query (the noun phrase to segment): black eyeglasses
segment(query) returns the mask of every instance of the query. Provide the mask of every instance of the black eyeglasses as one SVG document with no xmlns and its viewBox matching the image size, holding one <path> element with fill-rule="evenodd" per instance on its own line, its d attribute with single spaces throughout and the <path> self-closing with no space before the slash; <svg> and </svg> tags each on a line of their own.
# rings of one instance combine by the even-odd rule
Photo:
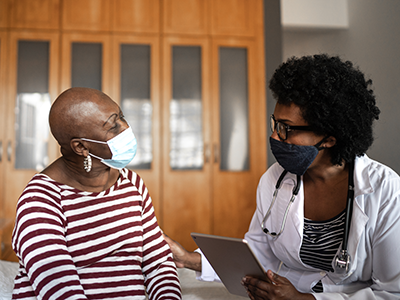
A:
<svg viewBox="0 0 400 300">
<path fill-rule="evenodd" d="M 281 122 L 275 120 L 274 115 L 271 115 L 270 120 L 271 124 L 271 128 L 272 134 L 276 129 L 278 135 L 280 139 L 284 141 L 288 138 L 288 133 L 289 131 L 300 130 L 309 131 L 313 131 L 312 127 L 310 126 L 291 126 Z"/>
</svg>

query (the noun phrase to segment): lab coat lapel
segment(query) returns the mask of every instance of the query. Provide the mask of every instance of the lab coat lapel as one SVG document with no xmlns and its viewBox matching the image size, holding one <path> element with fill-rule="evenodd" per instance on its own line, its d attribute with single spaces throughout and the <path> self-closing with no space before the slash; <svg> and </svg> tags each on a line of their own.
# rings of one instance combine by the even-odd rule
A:
<svg viewBox="0 0 400 300">
<path fill-rule="evenodd" d="M 353 210 L 348 241 L 348 249 L 351 259 L 351 265 L 349 273 L 342 275 L 335 273 L 331 273 L 331 278 L 334 282 L 338 283 L 344 280 L 353 274 L 357 267 L 356 254 L 361 237 L 364 233 L 369 218 L 363 210 L 359 202 L 363 195 L 368 194 L 373 192 L 373 190 L 370 182 L 369 171 L 365 162 L 366 156 L 356 159 L 355 163 L 354 178 L 354 185 L 355 191 L 353 203 Z M 339 252 L 341 248 L 340 246 L 338 252 Z"/>
</svg>

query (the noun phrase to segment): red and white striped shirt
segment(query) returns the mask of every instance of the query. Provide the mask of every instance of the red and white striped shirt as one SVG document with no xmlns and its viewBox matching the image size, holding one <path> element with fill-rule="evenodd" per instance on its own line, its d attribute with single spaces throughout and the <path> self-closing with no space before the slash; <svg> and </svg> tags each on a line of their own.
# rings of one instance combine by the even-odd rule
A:
<svg viewBox="0 0 400 300">
<path fill-rule="evenodd" d="M 13 247 L 20 261 L 20 269 L 15 281 L 13 299 L 145 299 L 147 292 L 149 299 L 181 299 L 180 285 L 170 249 L 163 238 L 155 216 L 151 200 L 143 181 L 138 175 L 127 169 L 121 169 L 119 179 L 111 188 L 99 193 L 85 192 L 57 182 L 43 174 L 35 174 L 18 200 L 16 222 L 13 234 Z"/>
</svg>

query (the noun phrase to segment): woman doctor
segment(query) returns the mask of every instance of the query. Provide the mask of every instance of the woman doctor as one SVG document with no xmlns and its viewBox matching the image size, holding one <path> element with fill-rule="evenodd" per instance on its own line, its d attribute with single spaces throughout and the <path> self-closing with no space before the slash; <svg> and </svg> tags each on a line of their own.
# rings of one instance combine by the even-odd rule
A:
<svg viewBox="0 0 400 300">
<path fill-rule="evenodd" d="M 257 207 L 245 237 L 261 263 L 267 271 L 267 282 L 247 275 L 242 282 L 252 299 L 400 299 L 400 178 L 393 170 L 369 158 L 365 153 L 373 142 L 372 126 L 380 112 L 375 103 L 375 97 L 370 87 L 372 83 L 350 62 L 326 55 L 316 55 L 297 58 L 291 58 L 277 69 L 269 85 L 277 102 L 271 121 L 273 133 L 270 138 L 270 145 L 277 162 L 269 168 L 260 180 L 257 192 Z M 166 238 L 172 249 L 177 266 L 190 268 L 199 271 L 198 278 L 204 280 L 214 280 L 218 278 L 204 257 L 197 252 L 188 252 L 170 238 Z"/>
</svg>

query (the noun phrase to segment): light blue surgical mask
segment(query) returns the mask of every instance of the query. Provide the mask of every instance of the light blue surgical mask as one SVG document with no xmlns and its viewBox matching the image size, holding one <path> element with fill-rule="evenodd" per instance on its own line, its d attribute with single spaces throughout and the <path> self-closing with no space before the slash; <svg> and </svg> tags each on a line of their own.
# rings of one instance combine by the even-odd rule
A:
<svg viewBox="0 0 400 300">
<path fill-rule="evenodd" d="M 136 153 L 137 147 L 137 141 L 133 132 L 130 126 L 116 136 L 106 142 L 82 138 L 81 139 L 86 141 L 104 144 L 107 144 L 112 154 L 111 159 L 105 159 L 97 156 L 93 154 L 89 153 L 89 155 L 98 159 L 104 164 L 109 167 L 120 170 L 130 163 L 134 157 Z"/>
</svg>

